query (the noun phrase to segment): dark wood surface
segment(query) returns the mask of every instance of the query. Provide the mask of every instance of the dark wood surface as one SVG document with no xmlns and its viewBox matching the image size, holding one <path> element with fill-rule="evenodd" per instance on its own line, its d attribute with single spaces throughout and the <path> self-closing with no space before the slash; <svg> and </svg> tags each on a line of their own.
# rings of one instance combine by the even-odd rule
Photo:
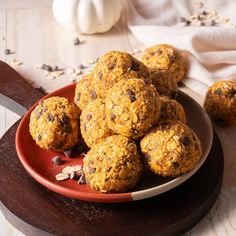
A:
<svg viewBox="0 0 236 236">
<path fill-rule="evenodd" d="M 21 231 L 27 235 L 48 235 L 52 234 L 59 235 L 129 235 L 179 235 L 194 226 L 209 210 L 217 198 L 221 188 L 223 175 L 223 168 L 224 164 L 222 148 L 219 139 L 215 133 L 211 151 L 205 163 L 197 173 L 182 185 L 164 194 L 145 200 L 134 202 L 114 204 L 106 204 L 87 202 L 70 199 L 62 196 L 47 189 L 39 184 L 32 178 L 28 174 L 24 169 L 18 159 L 15 149 L 15 134 L 18 122 L 10 128 L 10 130 L 0 139 L 0 207 L 3 213 L 10 222 Z M 0 63 L 0 92 L 8 96 L 17 101 L 22 105 L 28 108 L 44 94 L 33 88 L 18 74 L 5 64 Z M 8 84 L 5 78 L 11 78 Z"/>
</svg>

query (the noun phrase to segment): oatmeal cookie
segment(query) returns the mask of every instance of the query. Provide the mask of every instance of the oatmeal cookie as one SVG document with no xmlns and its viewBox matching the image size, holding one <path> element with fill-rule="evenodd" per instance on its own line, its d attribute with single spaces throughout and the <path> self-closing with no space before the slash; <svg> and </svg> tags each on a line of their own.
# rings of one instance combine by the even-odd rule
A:
<svg viewBox="0 0 236 236">
<path fill-rule="evenodd" d="M 151 79 L 149 77 L 149 71 L 147 67 L 141 62 L 129 54 L 125 52 L 115 51 L 110 51 L 100 58 L 97 64 L 92 72 L 94 78 L 92 81 L 92 83 L 95 88 L 97 92 L 101 97 L 105 97 L 109 88 L 110 88 L 116 83 L 122 79 L 131 78 L 141 78 L 147 82 L 147 83 L 151 83 Z"/>
<path fill-rule="evenodd" d="M 187 71 L 187 63 L 186 59 L 181 52 L 172 46 L 171 45 L 163 44 L 159 44 L 161 45 L 156 45 L 146 50 L 142 59 L 142 61 L 151 71 L 155 71 L 159 69 L 165 70 L 170 72 L 177 83 L 184 79 L 185 76 Z"/>
<path fill-rule="evenodd" d="M 29 129 L 30 133 L 38 146 L 42 148 L 51 150 L 56 151 L 64 151 L 71 148 L 77 144 L 79 140 L 79 116 L 81 112 L 79 108 L 75 104 L 71 102 L 67 99 L 62 97 L 55 96 L 43 100 L 38 104 L 32 112 L 30 118 Z"/>
<path fill-rule="evenodd" d="M 157 91 L 161 96 L 165 96 L 171 99 L 175 99 L 177 96 L 178 92 L 177 83 L 170 72 L 165 70 L 161 70 L 159 69 L 154 72 L 150 72 L 150 77 L 152 81 L 152 83 L 155 87 Z"/>
<path fill-rule="evenodd" d="M 123 192 L 134 187 L 138 182 L 141 176 L 142 170 L 142 166 L 139 153 L 138 153 L 136 144 L 132 141 L 125 137 L 120 135 L 113 135 L 91 148 L 84 159 L 84 170 L 86 181 L 94 190 L 98 190 L 104 193 L 115 192 Z"/>
<path fill-rule="evenodd" d="M 105 103 L 103 99 L 96 99 L 88 104 L 84 110 L 82 112 L 80 118 L 80 123 L 81 133 L 84 140 L 89 147 L 91 147 L 97 143 L 101 142 L 104 139 L 114 134 L 112 130 L 108 127 L 106 119 L 105 110 Z"/>
<path fill-rule="evenodd" d="M 158 118 L 158 123 L 170 121 L 179 121 L 186 124 L 187 123 L 186 118 L 185 112 L 183 106 L 175 100 L 168 99 L 164 97 L 161 97 L 161 107 L 159 119 Z"/>
<path fill-rule="evenodd" d="M 106 114 L 108 125 L 114 132 L 125 136 L 133 139 L 137 139 L 143 136 L 152 126 L 158 117 L 160 112 L 160 105 L 161 103 L 160 98 L 154 86 L 152 85 L 147 85 L 143 80 L 137 79 L 129 79 L 127 80 L 122 80 L 115 84 L 108 92 L 106 99 Z"/>
<path fill-rule="evenodd" d="M 144 155 L 144 160 L 150 170 L 154 173 L 158 174 L 162 176 L 171 176 L 175 177 L 185 173 L 191 170 L 198 164 L 200 160 L 202 155 L 202 151 L 201 144 L 197 136 L 194 131 L 181 122 L 165 122 L 167 123 L 162 123 L 156 127 L 150 130 L 141 141 L 140 145 L 142 151 Z"/>
<path fill-rule="evenodd" d="M 92 79 L 92 74 L 90 73 L 85 76 L 80 80 L 77 82 L 75 92 L 74 101 L 78 107 L 82 110 L 86 107 L 88 103 L 100 97 L 96 92 L 94 87 L 93 87 L 91 83 Z"/>
<path fill-rule="evenodd" d="M 236 82 L 232 81 L 221 81 L 212 85 L 209 89 L 206 95 L 204 103 L 204 107 L 212 119 L 221 124 L 235 124 L 236 122 Z"/>
</svg>

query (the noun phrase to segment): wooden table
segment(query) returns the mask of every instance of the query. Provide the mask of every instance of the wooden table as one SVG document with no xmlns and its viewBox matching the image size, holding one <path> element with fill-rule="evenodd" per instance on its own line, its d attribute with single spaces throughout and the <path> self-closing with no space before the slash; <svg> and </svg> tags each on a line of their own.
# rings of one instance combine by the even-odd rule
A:
<svg viewBox="0 0 236 236">
<path fill-rule="evenodd" d="M 55 64 L 65 68 L 75 68 L 81 63 L 86 64 L 88 60 L 94 60 L 108 50 L 123 50 L 131 52 L 143 46 L 143 45 L 134 38 L 125 25 L 126 19 L 125 14 L 112 30 L 105 34 L 93 36 L 79 36 L 84 43 L 76 47 L 72 44 L 76 35 L 57 24 L 52 16 L 50 7 L 51 1 L 45 0 L 37 4 L 33 1 L 25 1 L 20 4 L 16 1 L 11 1 L 1 1 L 0 6 L 0 36 L 5 37 L 5 40 L 1 40 L 0 47 L 0 59 L 9 63 L 15 58 L 24 63 L 19 66 L 15 66 L 15 69 L 37 87 L 43 86 L 48 92 L 67 84 L 71 83 L 71 75 L 67 74 L 54 80 L 48 80 L 39 70 L 35 68 L 35 64 L 40 63 Z M 236 198 L 236 162 L 235 158 L 236 150 L 234 143 L 236 136 L 236 127 L 221 127 L 215 126 L 215 129 L 220 138 L 223 145 L 225 160 L 225 173 L 224 177 L 223 188 L 219 198 L 214 206 L 205 218 L 196 226 L 185 235 L 236 235 L 236 211 L 234 202 Z M 5 108 L 0 107 L 0 136 L 20 117 Z M 203 98 L 186 88 L 182 89 L 202 104 Z M 7 56 L 3 53 L 7 47 L 16 52 Z M 0 222 L 1 230 L 3 229 L 1 224 L 8 224 Z"/>
</svg>

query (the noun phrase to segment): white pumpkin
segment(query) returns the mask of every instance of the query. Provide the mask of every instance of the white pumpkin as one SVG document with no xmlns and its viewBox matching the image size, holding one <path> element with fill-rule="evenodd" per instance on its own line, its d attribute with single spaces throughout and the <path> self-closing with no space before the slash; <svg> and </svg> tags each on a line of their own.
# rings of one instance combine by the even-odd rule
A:
<svg viewBox="0 0 236 236">
<path fill-rule="evenodd" d="M 121 5 L 120 0 L 53 0 L 53 13 L 57 21 L 63 25 L 67 27 L 73 28 L 77 32 L 87 34 L 91 34 L 105 32 L 107 31 L 119 20 L 121 12 Z"/>
</svg>

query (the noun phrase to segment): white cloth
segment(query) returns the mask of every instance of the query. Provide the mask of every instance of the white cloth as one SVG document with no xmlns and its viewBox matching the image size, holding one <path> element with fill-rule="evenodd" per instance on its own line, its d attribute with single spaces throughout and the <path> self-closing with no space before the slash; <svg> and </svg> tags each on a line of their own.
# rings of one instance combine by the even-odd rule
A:
<svg viewBox="0 0 236 236">
<path fill-rule="evenodd" d="M 177 1 L 171 0 L 124 0 L 124 9 L 128 18 L 128 26 L 132 33 L 142 42 L 147 46 L 164 43 L 170 44 L 186 52 L 189 63 L 189 70 L 186 78 L 183 82 L 184 84 L 202 95 L 206 93 L 207 88 L 215 82 L 221 80 L 236 80 L 236 29 L 234 25 L 236 25 L 236 0 L 213 0 L 203 1 L 203 7 L 197 11 L 216 11 L 220 19 L 228 18 L 230 22 L 216 26 L 183 26 L 180 22 L 180 17 L 189 18 L 196 10 L 196 1 L 190 0 L 181 0 Z"/>
</svg>

